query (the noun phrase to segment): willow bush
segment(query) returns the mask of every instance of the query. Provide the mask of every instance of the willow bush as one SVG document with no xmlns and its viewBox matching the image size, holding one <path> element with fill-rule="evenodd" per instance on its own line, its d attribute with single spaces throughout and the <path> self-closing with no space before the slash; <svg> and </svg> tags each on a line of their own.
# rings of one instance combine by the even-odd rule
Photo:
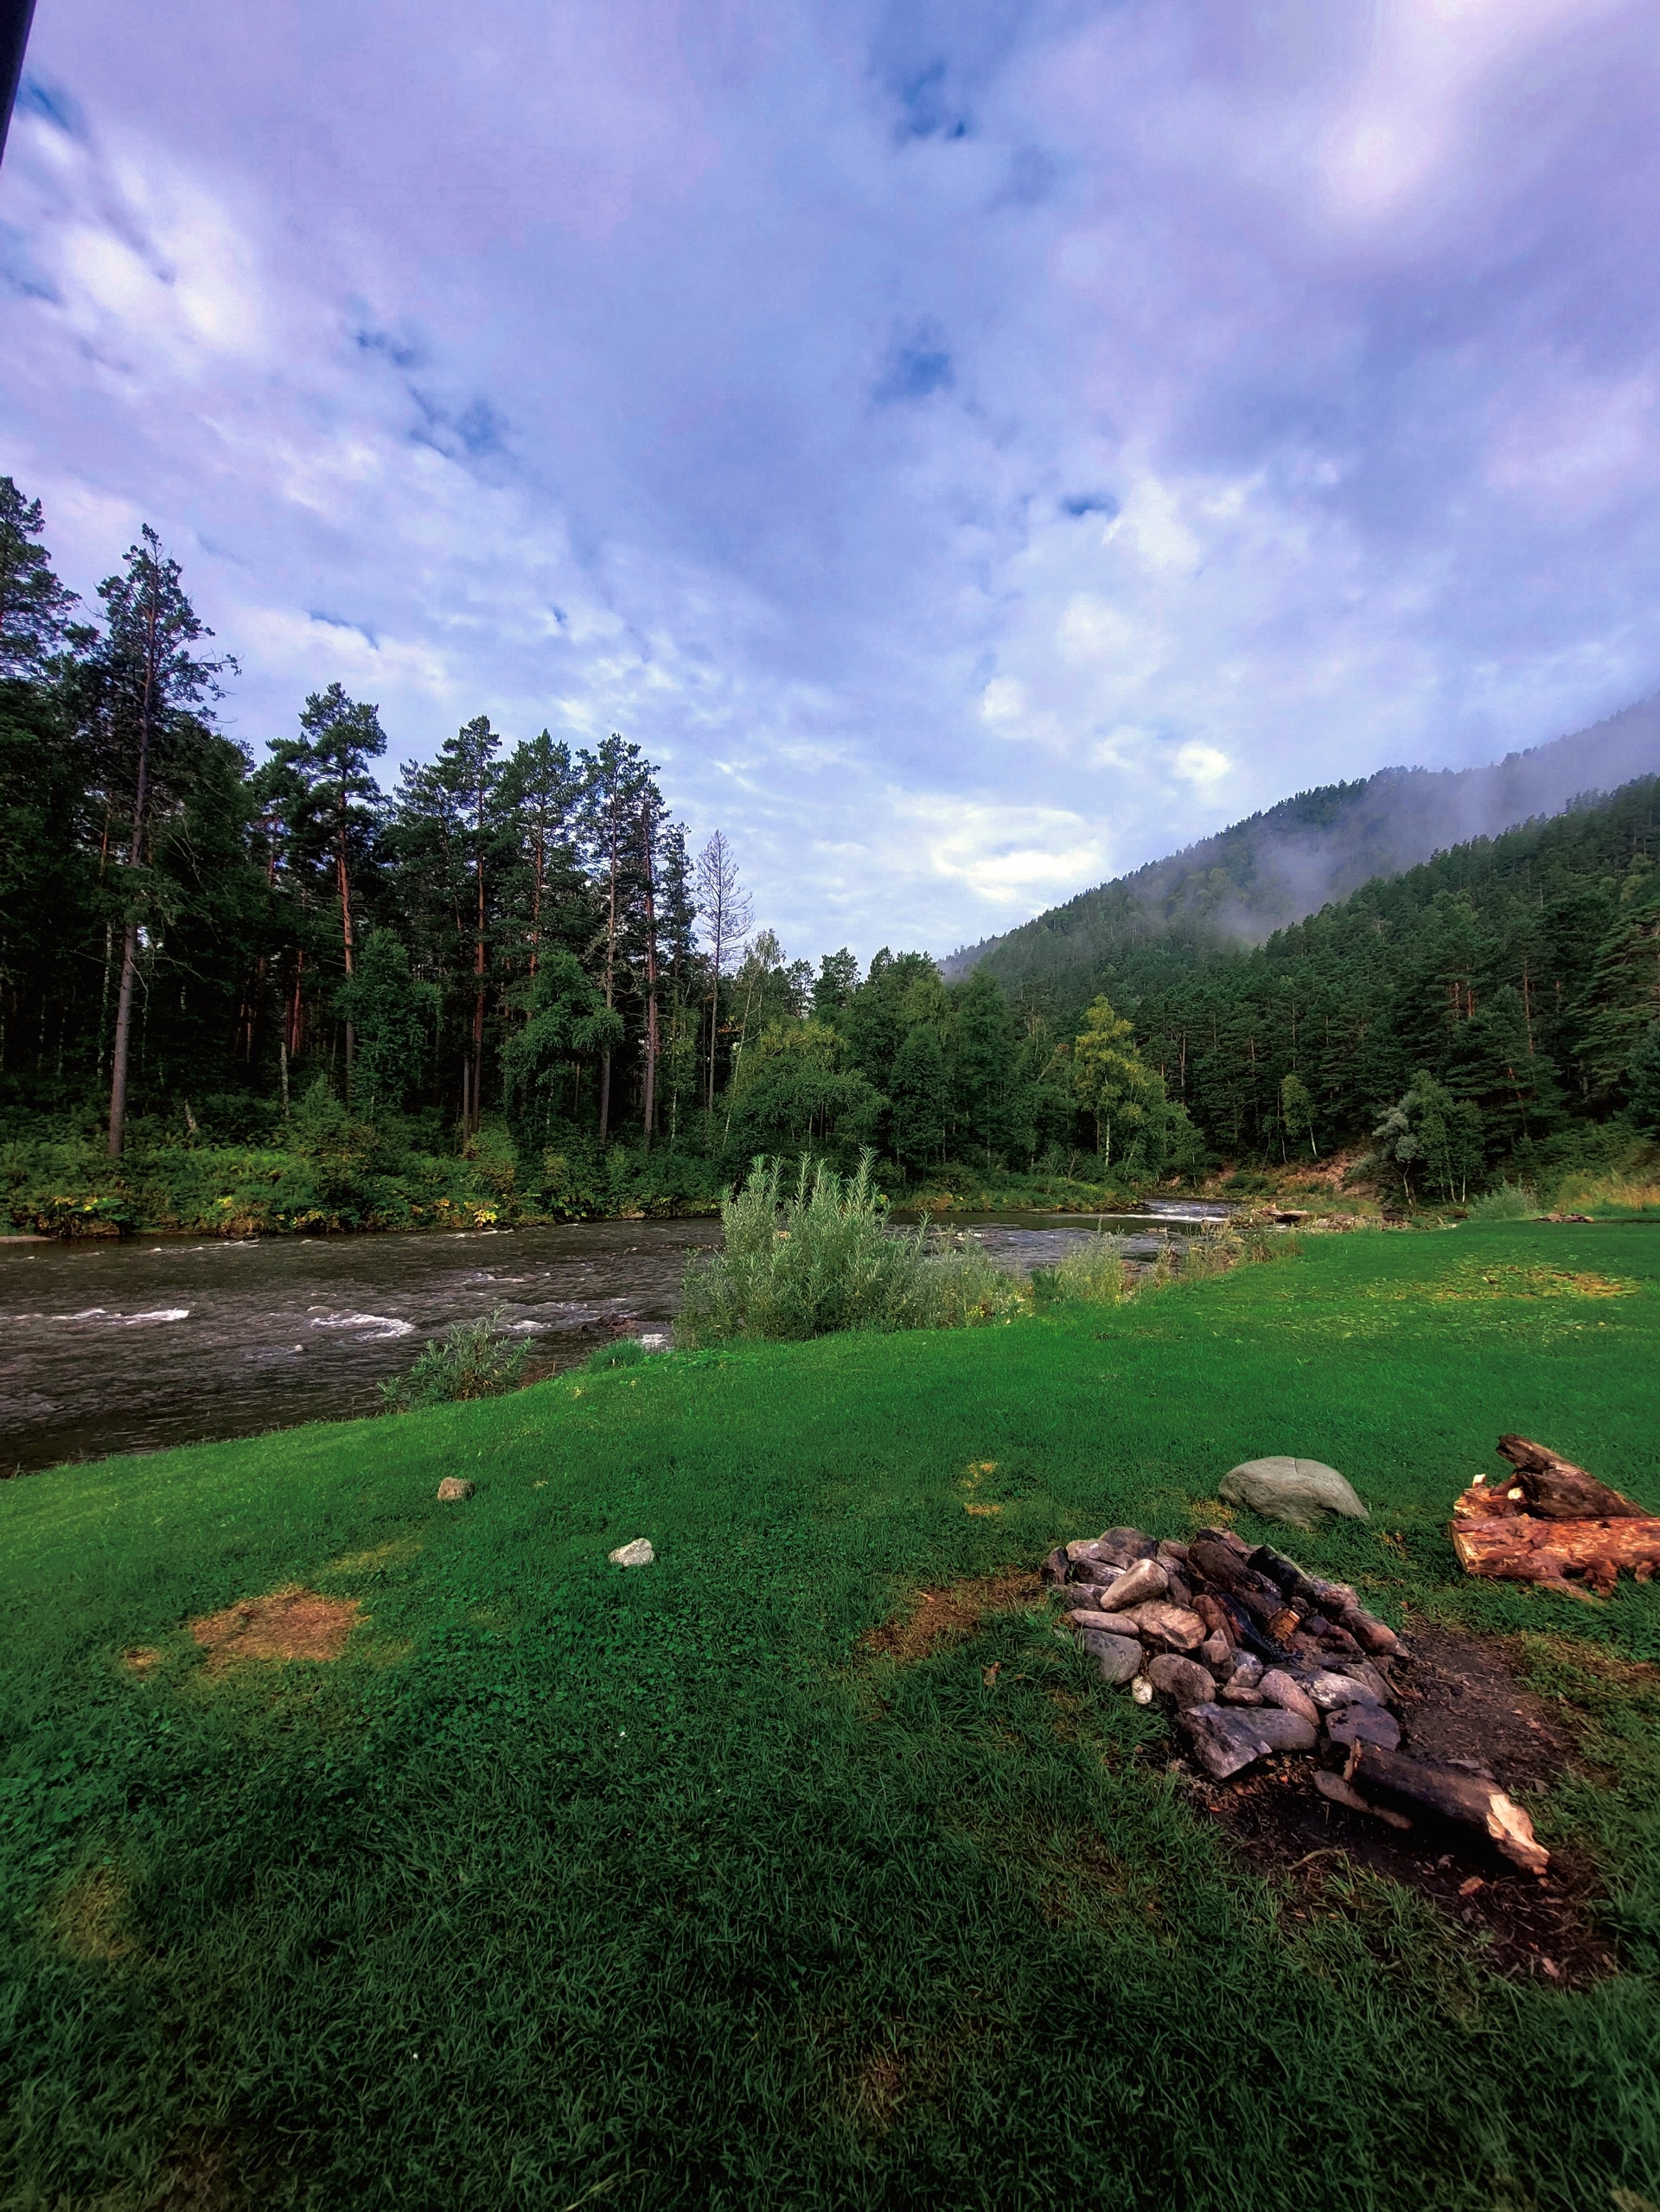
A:
<svg viewBox="0 0 1660 2212">
<path fill-rule="evenodd" d="M 789 1185 L 782 1161 L 757 1157 L 741 1189 L 722 1205 L 724 1250 L 693 1259 L 686 1270 L 675 1335 L 680 1346 L 699 1347 L 740 1337 L 795 1342 L 847 1329 L 887 1330 L 972 1325 L 1008 1317 L 1025 1305 L 1024 1292 L 975 1246 L 942 1251 L 931 1244 L 926 1224 L 913 1233 L 897 1232 L 886 1224 L 886 1202 L 872 1184 L 874 1154 L 866 1149 L 855 1174 L 846 1177 L 827 1163 L 801 1160 Z"/>
</svg>

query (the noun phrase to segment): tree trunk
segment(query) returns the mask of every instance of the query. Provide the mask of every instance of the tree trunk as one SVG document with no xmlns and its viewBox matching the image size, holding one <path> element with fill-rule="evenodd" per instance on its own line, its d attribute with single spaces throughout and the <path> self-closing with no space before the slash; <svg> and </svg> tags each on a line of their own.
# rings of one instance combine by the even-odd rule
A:
<svg viewBox="0 0 1660 2212">
<path fill-rule="evenodd" d="M 136 965 L 137 923 L 129 920 L 124 933 L 112 1061 L 112 1085 L 108 1144 L 109 1157 L 120 1158 L 124 1145 L 131 1008 Z"/>
<path fill-rule="evenodd" d="M 616 819 L 616 797 L 613 791 L 609 826 L 609 886 L 605 968 L 605 1004 L 608 1012 L 614 1009 L 619 869 L 618 828 Z M 612 1049 L 608 1042 L 601 1056 L 598 1127 L 600 1143 L 603 1148 L 609 1135 L 612 1065 Z"/>
<path fill-rule="evenodd" d="M 655 1098 L 658 1052 L 658 970 L 654 902 L 654 819 L 649 801 L 642 811 L 642 845 L 647 998 L 647 1015 L 643 1111 L 645 1144 L 650 1149 L 655 1129 Z"/>
</svg>

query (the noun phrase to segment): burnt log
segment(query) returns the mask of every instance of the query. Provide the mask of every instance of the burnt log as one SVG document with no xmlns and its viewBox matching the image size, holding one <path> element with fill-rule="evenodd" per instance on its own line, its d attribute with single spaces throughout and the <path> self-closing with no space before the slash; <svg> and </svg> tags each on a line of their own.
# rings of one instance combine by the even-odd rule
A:
<svg viewBox="0 0 1660 2212">
<path fill-rule="evenodd" d="M 1516 1471 L 1511 1491 L 1520 1488 L 1529 1513 L 1542 1519 L 1561 1520 L 1647 1518 L 1647 1510 L 1539 1444 L 1513 1434 L 1500 1437 L 1496 1450 Z"/>
<path fill-rule="evenodd" d="M 1529 1815 L 1491 1782 L 1449 1767 L 1432 1765 L 1363 1741 L 1353 1744 L 1344 1778 L 1368 1791 L 1401 1801 L 1446 1820 L 1482 1830 L 1505 1857 L 1527 1871 L 1542 1875 L 1548 1863 L 1548 1852 L 1535 1840 Z"/>
<path fill-rule="evenodd" d="M 1576 1520 L 1551 1519 L 1522 1511 L 1523 1500 L 1478 1480 L 1455 1501 L 1450 1533 L 1459 1561 L 1472 1576 L 1529 1582 L 1567 1596 L 1611 1595 L 1622 1569 L 1630 1570 L 1639 1583 L 1650 1580 L 1660 1565 L 1660 1518 L 1634 1518 L 1625 1514 L 1606 1518 Z"/>
</svg>

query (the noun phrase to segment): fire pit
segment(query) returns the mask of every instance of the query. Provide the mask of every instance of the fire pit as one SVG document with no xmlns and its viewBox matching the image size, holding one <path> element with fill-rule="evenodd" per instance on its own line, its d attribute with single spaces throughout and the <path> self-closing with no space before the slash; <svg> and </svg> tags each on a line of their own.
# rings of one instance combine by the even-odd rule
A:
<svg viewBox="0 0 1660 2212">
<path fill-rule="evenodd" d="M 1313 1754 L 1312 1787 L 1330 1801 L 1403 1830 L 1427 1819 L 1478 1832 L 1518 1867 L 1542 1875 L 1548 1861 L 1525 1812 L 1478 1770 L 1416 1758 L 1406 1739 L 1400 1670 L 1410 1667 L 1408 1648 L 1392 1629 L 1362 1608 L 1352 1587 L 1318 1579 L 1271 1546 L 1250 1546 L 1226 1528 L 1202 1528 L 1189 1543 L 1160 1542 L 1134 1528 L 1119 1527 L 1054 1551 L 1044 1563 L 1042 1578 L 1064 1601 L 1068 1622 L 1110 1685 L 1169 1708 L 1194 1760 L 1218 1782 L 1277 1754 Z"/>
</svg>

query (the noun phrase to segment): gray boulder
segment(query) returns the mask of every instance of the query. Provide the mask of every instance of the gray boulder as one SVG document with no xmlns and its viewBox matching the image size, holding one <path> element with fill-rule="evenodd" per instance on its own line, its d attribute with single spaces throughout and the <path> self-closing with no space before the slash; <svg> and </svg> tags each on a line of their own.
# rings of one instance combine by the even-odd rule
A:
<svg viewBox="0 0 1660 2212">
<path fill-rule="evenodd" d="M 1312 1728 L 1318 1724 L 1318 1711 L 1313 1701 L 1286 1673 L 1275 1668 L 1263 1673 L 1258 1685 L 1263 1697 L 1274 1706 L 1300 1716 Z"/>
<path fill-rule="evenodd" d="M 1172 1699 L 1179 1706 L 1185 1707 L 1216 1701 L 1216 1683 L 1205 1667 L 1193 1661 L 1173 1653 L 1162 1653 L 1152 1659 L 1146 1671 L 1154 1690 Z"/>
<path fill-rule="evenodd" d="M 1250 1713 L 1251 1728 L 1265 1738 L 1275 1751 L 1297 1752 L 1312 1750 L 1318 1737 L 1317 1726 L 1295 1711 L 1276 1706 L 1266 1706 Z"/>
<path fill-rule="evenodd" d="M 1321 1510 L 1352 1518 L 1369 1518 L 1368 1509 L 1340 1472 L 1318 1462 L 1287 1457 L 1268 1457 L 1237 1465 L 1221 1480 L 1218 1494 L 1230 1503 L 1248 1508 L 1263 1517 L 1306 1529 L 1312 1528 Z"/>
<path fill-rule="evenodd" d="M 1135 1676 L 1142 1666 L 1143 1654 L 1140 1643 L 1133 1638 L 1090 1631 L 1085 1633 L 1082 1639 L 1084 1650 L 1099 1663 L 1103 1680 L 1110 1686 L 1120 1686 Z"/>
<path fill-rule="evenodd" d="M 1398 1750 L 1401 1737 L 1401 1728 L 1394 1715 L 1380 1706 L 1359 1705 L 1344 1709 L 1333 1710 L 1327 1719 L 1327 1733 L 1332 1742 L 1346 1745 L 1364 1743 L 1389 1752 Z"/>
<path fill-rule="evenodd" d="M 1199 1704 L 1179 1712 L 1176 1718 L 1197 1760 L 1215 1780 L 1227 1779 L 1267 1753 L 1274 1748 L 1258 1729 L 1259 1712 L 1246 1712 L 1214 1704 Z"/>
</svg>

